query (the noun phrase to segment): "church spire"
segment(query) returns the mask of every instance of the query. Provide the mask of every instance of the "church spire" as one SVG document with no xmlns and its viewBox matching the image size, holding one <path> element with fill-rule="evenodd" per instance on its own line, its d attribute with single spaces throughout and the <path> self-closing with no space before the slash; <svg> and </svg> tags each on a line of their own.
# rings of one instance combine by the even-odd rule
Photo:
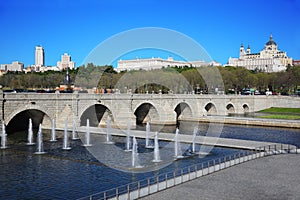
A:
<svg viewBox="0 0 300 200">
<path fill-rule="evenodd" d="M 270 33 L 270 37 L 269 41 L 273 41 L 272 33 L 271 35 Z"/>
<path fill-rule="evenodd" d="M 269 40 L 266 44 L 266 46 L 272 46 L 270 45 L 277 46 L 276 42 L 273 40 L 273 37 L 271 33 L 270 36 Z"/>
</svg>

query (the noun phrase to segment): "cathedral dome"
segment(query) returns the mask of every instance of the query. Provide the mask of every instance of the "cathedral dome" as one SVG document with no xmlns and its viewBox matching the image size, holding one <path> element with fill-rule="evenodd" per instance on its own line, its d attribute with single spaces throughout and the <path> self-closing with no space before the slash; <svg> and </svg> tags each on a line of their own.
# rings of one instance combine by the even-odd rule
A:
<svg viewBox="0 0 300 200">
<path fill-rule="evenodd" d="M 269 40 L 266 44 L 268 46 L 273 45 L 277 46 L 276 42 L 273 41 L 273 39 L 272 35 L 270 35 L 270 39 Z"/>
</svg>

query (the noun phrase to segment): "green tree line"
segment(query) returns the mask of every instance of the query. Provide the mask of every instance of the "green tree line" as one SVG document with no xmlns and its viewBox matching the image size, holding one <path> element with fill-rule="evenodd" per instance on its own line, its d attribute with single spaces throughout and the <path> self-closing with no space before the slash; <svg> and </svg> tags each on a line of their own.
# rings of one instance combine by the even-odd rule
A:
<svg viewBox="0 0 300 200">
<path fill-rule="evenodd" d="M 168 67 L 160 69 L 147 71 L 141 70 L 123 72 L 117 73 L 112 66 L 99 66 L 89 63 L 90 64 L 80 66 L 73 70 L 68 70 L 71 80 L 74 85 L 83 89 L 93 88 L 104 89 L 118 89 L 122 92 L 126 92 L 126 89 L 136 93 L 157 92 L 167 93 L 168 92 L 181 93 L 197 91 L 205 92 L 213 92 L 216 88 L 227 93 L 232 93 L 239 92 L 244 88 L 254 88 L 259 91 L 265 91 L 268 89 L 275 92 L 285 94 L 294 94 L 300 87 L 300 66 L 288 66 L 286 71 L 272 73 L 268 73 L 257 71 L 251 71 L 241 67 L 202 67 L 196 68 L 187 66 L 183 67 Z M 24 72 L 9 72 L 0 77 L 0 84 L 3 89 L 14 89 L 18 88 L 27 89 L 54 89 L 63 83 L 67 70 L 59 72 L 50 71 L 42 72 L 33 72 L 25 74 Z M 217 74 L 220 74 L 222 78 L 220 81 Z"/>
</svg>

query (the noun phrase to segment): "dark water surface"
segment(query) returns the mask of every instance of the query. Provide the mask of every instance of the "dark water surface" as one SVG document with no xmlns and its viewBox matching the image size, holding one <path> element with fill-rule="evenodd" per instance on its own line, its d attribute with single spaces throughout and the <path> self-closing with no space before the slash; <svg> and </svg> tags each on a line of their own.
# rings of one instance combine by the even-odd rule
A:
<svg viewBox="0 0 300 200">
<path fill-rule="evenodd" d="M 103 191 L 138 180 L 179 169 L 197 163 L 213 159 L 240 151 L 235 149 L 221 148 L 213 148 L 210 154 L 204 158 L 200 158 L 196 156 L 180 160 L 175 161 L 166 167 L 155 171 L 143 173 L 129 173 L 110 168 L 98 161 L 82 144 L 81 140 L 71 141 L 71 145 L 72 149 L 68 151 L 62 149 L 62 138 L 55 143 L 47 142 L 49 139 L 49 135 L 45 134 L 44 141 L 44 150 L 48 153 L 40 155 L 34 154 L 36 146 L 26 146 L 27 136 L 25 132 L 8 135 L 8 149 L 0 150 L 0 199 L 75 199 L 95 193 Z M 254 140 L 286 143 L 300 146 L 300 130 L 294 129 L 267 128 L 225 125 L 222 129 L 221 137 Z M 191 134 L 191 129 L 193 129 L 193 125 L 186 123 L 181 125 L 181 133 Z M 199 124 L 199 135 L 207 135 L 208 124 Z M 144 144 L 144 140 L 138 140 L 139 144 L 139 151 L 154 151 L 143 148 Z M 113 141 L 117 141 L 116 145 L 123 148 L 122 138 L 113 137 Z M 163 131 L 171 130 L 175 130 L 175 127 L 166 127 Z M 115 152 L 111 152 L 112 160 Z M 162 146 L 166 144 L 160 142 Z M 190 147 L 182 147 L 187 149 Z M 174 151 L 170 148 L 170 152 Z"/>
<path fill-rule="evenodd" d="M 198 127 L 198 131 L 199 135 L 206 136 L 227 138 L 249 140 L 260 141 L 280 143 L 291 144 L 300 147 L 300 129 L 285 128 L 269 127 L 241 125 L 233 125 L 212 123 L 186 122 L 182 122 L 180 125 L 180 133 L 185 134 L 192 134 L 195 126 Z M 166 132 L 175 132 L 176 126 L 167 126 L 163 127 L 157 126 L 151 126 L 151 130 L 153 129 L 157 131 Z M 141 130 L 145 130 L 145 127 L 137 127 Z M 212 130 L 209 133 L 208 130 Z"/>
</svg>

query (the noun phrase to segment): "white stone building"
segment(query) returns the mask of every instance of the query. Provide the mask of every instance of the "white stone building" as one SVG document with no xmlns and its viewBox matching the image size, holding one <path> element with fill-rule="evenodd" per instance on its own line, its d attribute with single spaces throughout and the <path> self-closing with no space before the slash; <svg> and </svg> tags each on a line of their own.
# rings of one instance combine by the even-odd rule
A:
<svg viewBox="0 0 300 200">
<path fill-rule="evenodd" d="M 129 70 L 127 71 L 134 70 L 147 70 L 160 69 L 164 67 L 174 67 L 176 66 L 181 67 L 185 66 L 194 67 L 206 66 L 211 65 L 215 66 L 219 66 L 222 64 L 212 61 L 214 62 L 207 63 L 204 61 L 188 61 L 190 62 L 182 61 L 177 61 L 172 58 L 173 57 L 168 57 L 168 59 L 156 58 L 151 58 L 140 59 L 138 58 L 131 60 L 119 60 L 117 66 L 116 71 L 121 72 L 119 71 L 124 71 Z"/>
<path fill-rule="evenodd" d="M 66 53 L 64 53 L 61 57 L 61 61 L 59 61 L 57 62 L 57 66 L 59 70 L 63 70 L 68 68 L 70 69 L 74 69 L 75 67 L 75 62 L 73 61 L 71 61 L 71 56 Z"/>
<path fill-rule="evenodd" d="M 14 61 L 14 62 L 11 63 L 13 64 L 1 64 L 1 70 L 4 71 L 18 71 L 22 72 L 24 68 L 24 64 L 18 61 Z"/>
<path fill-rule="evenodd" d="M 251 53 L 251 50 L 249 45 L 246 51 L 245 50 L 243 44 L 240 47 L 240 54 L 239 58 L 232 58 L 230 57 L 228 62 L 228 66 L 235 66 L 244 67 L 248 69 L 249 70 L 258 70 L 266 72 L 277 72 L 286 70 L 287 65 L 292 65 L 292 58 L 288 57 L 286 52 L 280 51 L 276 43 L 273 39 L 272 35 L 270 35 L 270 39 L 269 40 L 265 45 L 264 49 L 258 53 Z"/>
</svg>

